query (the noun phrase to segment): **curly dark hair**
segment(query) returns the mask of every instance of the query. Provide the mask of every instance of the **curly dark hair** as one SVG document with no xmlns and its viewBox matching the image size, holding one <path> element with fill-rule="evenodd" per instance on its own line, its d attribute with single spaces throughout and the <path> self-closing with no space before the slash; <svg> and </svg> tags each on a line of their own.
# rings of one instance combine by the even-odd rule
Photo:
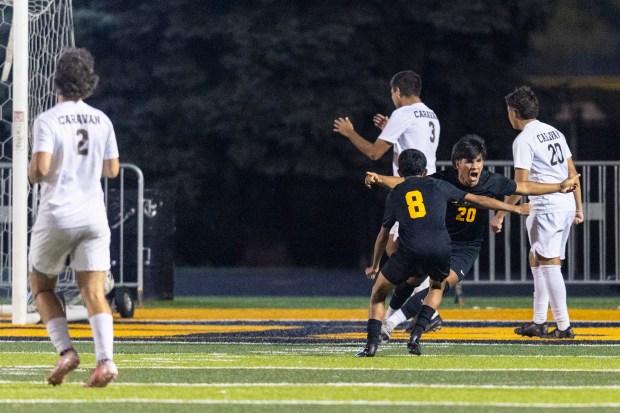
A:
<svg viewBox="0 0 620 413">
<path fill-rule="evenodd" d="M 92 95 L 97 86 L 100 77 L 94 71 L 94 59 L 91 53 L 87 50 L 83 48 L 72 48 L 64 51 L 57 62 L 54 78 L 54 83 L 57 90 L 65 99 L 73 100 L 84 99 Z"/>
</svg>

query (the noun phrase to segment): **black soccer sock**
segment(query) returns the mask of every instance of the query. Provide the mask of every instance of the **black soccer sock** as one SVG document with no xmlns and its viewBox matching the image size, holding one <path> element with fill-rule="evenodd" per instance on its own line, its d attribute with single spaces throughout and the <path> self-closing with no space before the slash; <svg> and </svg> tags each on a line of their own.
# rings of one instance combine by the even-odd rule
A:
<svg viewBox="0 0 620 413">
<path fill-rule="evenodd" d="M 400 309 L 410 296 L 415 288 L 416 287 L 412 286 L 405 282 L 397 285 L 394 291 L 389 304 L 390 308 L 396 310 Z"/>
<path fill-rule="evenodd" d="M 401 309 L 407 320 L 408 319 L 417 316 L 421 309 L 423 304 L 423 300 L 424 300 L 429 290 L 428 288 L 420 291 L 413 295 Z"/>
<path fill-rule="evenodd" d="M 370 343 L 372 342 L 377 343 L 380 341 L 380 336 L 382 321 L 375 319 L 369 319 L 367 325 L 367 342 Z"/>
<path fill-rule="evenodd" d="M 411 335 L 420 337 L 430 322 L 436 310 L 427 305 L 423 305 L 417 317 L 416 323 L 412 331 Z"/>
</svg>

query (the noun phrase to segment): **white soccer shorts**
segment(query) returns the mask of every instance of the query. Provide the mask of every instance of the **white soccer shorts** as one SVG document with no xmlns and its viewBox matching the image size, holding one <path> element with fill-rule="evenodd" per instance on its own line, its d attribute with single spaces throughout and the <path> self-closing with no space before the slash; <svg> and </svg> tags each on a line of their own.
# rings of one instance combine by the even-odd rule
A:
<svg viewBox="0 0 620 413">
<path fill-rule="evenodd" d="M 33 231 L 31 237 L 29 256 L 29 271 L 39 274 L 51 276 L 56 276 L 62 271 L 66 264 L 67 255 L 71 256 L 70 267 L 76 271 L 106 271 L 110 269 L 110 228 L 105 224 L 101 225 L 64 229 L 50 228 Z"/>
<path fill-rule="evenodd" d="M 570 232 L 571 226 L 575 216 L 575 210 L 568 212 L 560 212 L 543 214 L 529 215 L 526 220 L 526 226 L 531 246 L 531 251 L 545 258 L 553 258 L 560 257 L 561 261 L 565 259 L 566 246 Z"/>
</svg>

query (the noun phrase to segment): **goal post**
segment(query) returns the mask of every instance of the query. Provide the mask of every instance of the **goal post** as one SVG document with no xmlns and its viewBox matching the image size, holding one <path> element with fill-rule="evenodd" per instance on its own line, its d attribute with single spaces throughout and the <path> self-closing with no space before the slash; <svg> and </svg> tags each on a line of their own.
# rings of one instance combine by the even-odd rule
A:
<svg viewBox="0 0 620 413">
<path fill-rule="evenodd" d="M 29 314 L 33 311 L 29 303 L 27 269 L 27 237 L 36 204 L 36 192 L 31 197 L 27 177 L 27 168 L 30 145 L 30 134 L 32 122 L 37 115 L 53 106 L 56 102 L 53 78 L 56 60 L 64 49 L 75 46 L 73 27 L 72 0 L 0 0 L 0 199 L 0 292 L 11 292 L 0 298 L 0 303 L 9 302 L 0 306 L 0 315 L 10 313 L 14 324 L 25 324 L 37 319 Z"/>
<path fill-rule="evenodd" d="M 12 233 L 11 241 L 12 247 L 12 323 L 17 324 L 25 324 L 27 320 L 27 229 L 28 188 L 27 175 L 28 153 L 28 56 L 29 45 L 28 34 L 28 0 L 14 0 L 12 28 L 13 52 L 13 99 L 12 138 L 13 163 L 12 168 L 12 206 L 11 211 Z"/>
</svg>

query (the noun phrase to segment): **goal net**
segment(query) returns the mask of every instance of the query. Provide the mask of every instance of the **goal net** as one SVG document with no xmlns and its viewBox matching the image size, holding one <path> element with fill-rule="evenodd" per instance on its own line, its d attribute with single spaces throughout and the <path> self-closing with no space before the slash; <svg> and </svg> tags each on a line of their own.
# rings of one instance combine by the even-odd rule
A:
<svg viewBox="0 0 620 413">
<path fill-rule="evenodd" d="M 13 323 L 38 322 L 32 299 L 27 292 L 27 278 L 26 269 L 27 233 L 36 213 L 37 197 L 37 186 L 29 190 L 25 182 L 28 155 L 30 151 L 30 134 L 32 122 L 38 114 L 53 106 L 56 102 L 53 80 L 55 62 L 63 49 L 74 46 L 72 0 L 0 0 L 0 294 L 1 314 L 13 314 Z M 58 288 L 70 305 L 76 298 L 77 292 L 72 271 L 66 271 L 59 276 Z M 26 50 L 28 56 L 22 56 Z"/>
</svg>

